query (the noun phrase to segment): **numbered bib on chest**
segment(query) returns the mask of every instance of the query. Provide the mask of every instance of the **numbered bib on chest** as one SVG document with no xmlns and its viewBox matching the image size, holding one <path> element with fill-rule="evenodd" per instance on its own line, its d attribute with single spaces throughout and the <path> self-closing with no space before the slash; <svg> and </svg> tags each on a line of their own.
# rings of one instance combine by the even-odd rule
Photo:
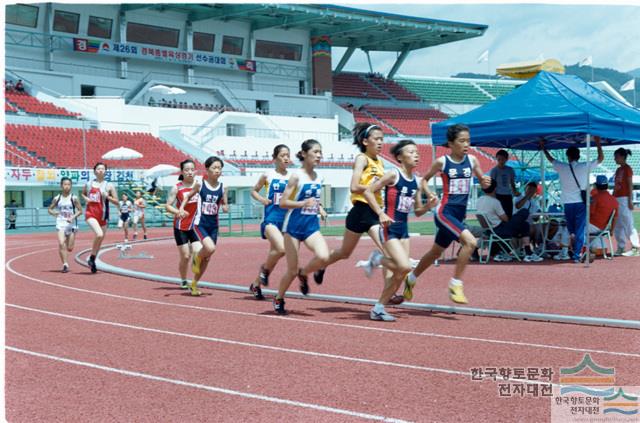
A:
<svg viewBox="0 0 640 423">
<path fill-rule="evenodd" d="M 470 190 L 470 179 L 451 179 L 449 182 L 449 194 L 468 194 Z"/>
<path fill-rule="evenodd" d="M 317 215 L 319 212 L 319 200 L 316 198 L 312 198 L 314 201 L 314 205 L 310 207 L 305 207 L 301 209 L 301 214 L 306 215 Z"/>
<path fill-rule="evenodd" d="M 413 208 L 415 201 L 416 200 L 412 197 L 406 196 L 400 196 L 398 202 L 398 203 L 397 211 L 404 213 L 409 213 L 412 208 Z"/>
<path fill-rule="evenodd" d="M 202 213 L 206 215 L 216 215 L 218 212 L 218 207 L 217 203 L 209 202 L 202 202 Z"/>
</svg>

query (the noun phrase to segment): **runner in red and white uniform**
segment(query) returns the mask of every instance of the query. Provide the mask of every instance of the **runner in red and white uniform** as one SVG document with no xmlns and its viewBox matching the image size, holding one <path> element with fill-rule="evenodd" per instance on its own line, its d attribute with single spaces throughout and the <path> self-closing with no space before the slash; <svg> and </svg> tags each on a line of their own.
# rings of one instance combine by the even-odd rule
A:
<svg viewBox="0 0 640 423">
<path fill-rule="evenodd" d="M 182 288 L 187 289 L 188 287 L 187 270 L 192 254 L 197 254 L 202 246 L 193 228 L 193 223 L 195 215 L 197 211 L 198 199 L 197 194 L 189 200 L 184 209 L 184 214 L 179 210 L 184 200 L 185 195 L 189 193 L 195 184 L 195 162 L 189 158 L 180 163 L 181 172 L 178 183 L 173 187 L 167 198 L 166 210 L 174 216 L 173 230 L 176 243 L 180 256 L 179 267 L 179 271 L 182 282 Z"/>
<path fill-rule="evenodd" d="M 98 162 L 94 167 L 94 171 L 95 179 L 89 182 L 83 187 L 82 196 L 86 203 L 86 207 L 85 218 L 88 225 L 93 231 L 95 235 L 93 242 L 91 254 L 88 261 L 92 274 L 97 272 L 95 261 L 96 256 L 100 248 L 106 234 L 109 216 L 109 201 L 119 208 L 119 203 L 116 188 L 104 179 L 106 173 L 107 167 L 104 163 Z"/>
</svg>

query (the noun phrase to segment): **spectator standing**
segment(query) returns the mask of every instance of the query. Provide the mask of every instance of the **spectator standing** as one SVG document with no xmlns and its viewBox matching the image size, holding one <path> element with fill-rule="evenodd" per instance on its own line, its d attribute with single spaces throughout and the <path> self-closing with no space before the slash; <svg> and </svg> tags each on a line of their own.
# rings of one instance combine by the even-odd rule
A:
<svg viewBox="0 0 640 423">
<path fill-rule="evenodd" d="M 597 159 L 587 163 L 580 163 L 580 150 L 574 146 L 569 147 L 566 151 L 568 162 L 562 162 L 553 158 L 547 150 L 546 151 L 544 140 L 540 141 L 540 146 L 545 156 L 552 164 L 554 170 L 558 173 L 561 189 L 561 200 L 564 206 L 565 217 L 569 233 L 574 236 L 574 245 L 572 258 L 576 264 L 580 262 L 581 255 L 585 242 L 586 208 L 586 190 L 588 186 L 587 179 L 588 174 L 603 161 L 604 157 L 599 135 L 594 137 L 598 154 Z"/>
<path fill-rule="evenodd" d="M 501 149 L 496 154 L 497 165 L 490 170 L 490 177 L 497 182 L 496 197 L 500 202 L 502 207 L 509 219 L 511 219 L 513 212 L 513 196 L 517 197 L 521 195 L 517 190 L 515 184 L 515 173 L 514 169 L 506 165 L 509 156 L 507 150 Z"/>
<path fill-rule="evenodd" d="M 617 244 L 616 255 L 635 256 L 640 256 L 640 244 L 637 230 L 635 229 L 633 219 L 633 210 L 634 208 L 632 199 L 633 187 L 633 173 L 632 169 L 626 162 L 628 155 L 631 155 L 631 151 L 623 148 L 618 148 L 614 153 L 614 159 L 619 166 L 615 174 L 615 184 L 613 194 L 617 199 L 619 206 L 619 218 L 615 233 Z M 625 254 L 624 251 L 627 239 L 631 240 L 632 249 Z"/>
</svg>

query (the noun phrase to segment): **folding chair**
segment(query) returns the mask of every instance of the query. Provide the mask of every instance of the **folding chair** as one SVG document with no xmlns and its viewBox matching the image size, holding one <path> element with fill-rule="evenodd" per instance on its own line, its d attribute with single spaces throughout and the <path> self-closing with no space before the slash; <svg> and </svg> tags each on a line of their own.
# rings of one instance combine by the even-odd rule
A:
<svg viewBox="0 0 640 423">
<path fill-rule="evenodd" d="M 491 260 L 491 248 L 494 242 L 505 254 L 509 254 L 516 258 L 517 261 L 522 261 L 511 244 L 511 238 L 500 237 L 488 223 L 488 219 L 484 213 L 476 213 L 477 219 L 484 231 L 483 236 L 479 239 L 478 248 L 479 262 L 485 264 Z M 486 242 L 488 243 L 487 250 L 487 254 L 483 261 L 482 249 L 483 251 Z"/>
<path fill-rule="evenodd" d="M 609 250 L 610 254 L 611 255 L 607 256 L 606 249 L 603 249 L 603 258 L 611 260 L 614 252 L 613 247 L 611 236 L 611 228 L 615 215 L 615 209 L 611 214 L 604 229 L 597 233 L 589 234 L 588 239 L 587 245 L 590 246 L 592 240 L 602 237 L 606 237 L 608 241 L 609 245 Z M 591 249 L 588 246 L 587 250 Z"/>
</svg>

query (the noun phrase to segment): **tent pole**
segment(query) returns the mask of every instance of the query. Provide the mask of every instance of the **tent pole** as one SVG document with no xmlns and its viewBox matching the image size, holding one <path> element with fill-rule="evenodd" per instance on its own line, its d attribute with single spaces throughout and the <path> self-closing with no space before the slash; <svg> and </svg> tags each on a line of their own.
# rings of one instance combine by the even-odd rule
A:
<svg viewBox="0 0 640 423">
<path fill-rule="evenodd" d="M 585 263 L 587 268 L 590 267 L 590 262 L 589 258 L 591 253 L 590 251 L 589 238 L 590 212 L 591 195 L 590 194 L 590 162 L 591 134 L 586 134 L 587 158 L 587 168 L 586 201 L 586 208 L 585 237 L 586 254 Z"/>
</svg>

